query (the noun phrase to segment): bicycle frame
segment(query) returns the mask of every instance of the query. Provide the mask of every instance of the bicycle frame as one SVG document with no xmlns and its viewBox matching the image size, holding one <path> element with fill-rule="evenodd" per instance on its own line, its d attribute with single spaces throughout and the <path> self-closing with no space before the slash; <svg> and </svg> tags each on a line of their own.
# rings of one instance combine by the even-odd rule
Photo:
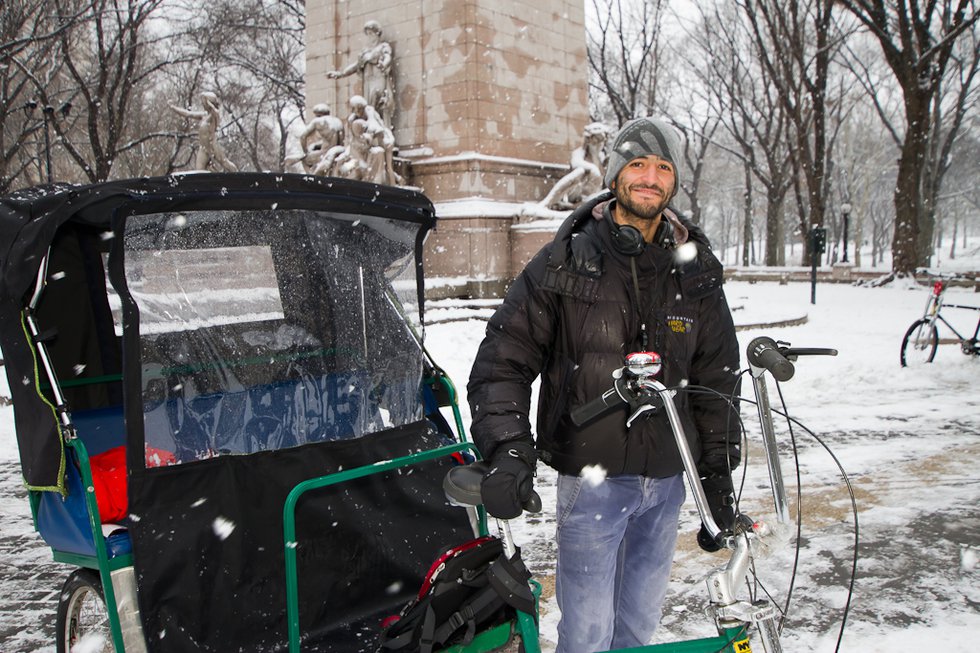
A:
<svg viewBox="0 0 980 653">
<path fill-rule="evenodd" d="M 942 307 L 980 311 L 980 307 L 968 305 L 946 304 L 944 299 L 947 283 L 941 280 L 934 283 L 932 292 L 927 302 L 923 318 L 929 320 L 929 327 L 935 326 L 936 322 L 942 322 L 957 338 L 961 343 L 969 342 L 975 343 L 980 335 L 980 316 L 978 316 L 977 325 L 971 338 L 967 338 L 962 334 L 947 320 L 941 314 Z"/>
<path fill-rule="evenodd" d="M 777 610 L 770 600 L 764 599 L 750 603 L 736 599 L 736 588 L 744 579 L 750 565 L 752 540 L 767 536 L 769 529 L 764 523 L 752 523 L 751 530 L 727 538 L 727 548 L 734 549 L 727 564 L 714 570 L 708 577 L 709 609 L 713 613 L 719 632 L 718 637 L 660 644 L 632 650 L 650 653 L 707 653 L 717 651 L 751 652 L 748 637 L 748 623 L 757 626 L 765 652 L 778 653 L 782 650 L 775 623 Z M 702 521 L 711 536 L 715 537 L 721 532 L 711 513 L 680 417 L 673 399 L 673 393 L 658 381 L 647 381 L 648 388 L 657 393 L 666 411 L 685 470 L 688 482 Z M 764 369 L 760 369 L 754 388 L 759 408 L 767 454 L 767 460 L 777 514 L 788 523 L 788 513 L 780 463 L 776 452 L 771 410 L 769 406 L 767 390 L 763 378 Z"/>
<path fill-rule="evenodd" d="M 39 375 L 43 373 L 52 394 L 53 401 L 50 405 L 57 417 L 62 434 L 65 450 L 73 452 L 85 492 L 84 501 L 87 508 L 88 525 L 95 551 L 94 556 L 52 549 L 52 558 L 57 562 L 94 570 L 98 573 L 102 586 L 109 636 L 113 650 L 120 652 L 140 653 L 146 650 L 136 602 L 136 587 L 132 554 L 119 555 L 110 559 L 95 494 L 89 455 L 83 442 L 77 437 L 64 394 L 47 345 L 35 318 L 38 305 L 47 283 L 51 248 L 41 259 L 32 294 L 22 315 L 22 323 L 34 343 Z M 29 490 L 29 499 L 33 517 L 36 525 L 41 499 L 37 491 Z"/>
</svg>

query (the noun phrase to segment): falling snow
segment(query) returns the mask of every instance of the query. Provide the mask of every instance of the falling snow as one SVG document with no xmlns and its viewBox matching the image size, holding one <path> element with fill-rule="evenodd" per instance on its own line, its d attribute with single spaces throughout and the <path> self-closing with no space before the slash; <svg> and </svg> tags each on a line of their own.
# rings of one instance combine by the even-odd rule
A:
<svg viewBox="0 0 980 653">
<path fill-rule="evenodd" d="M 212 524 L 212 529 L 217 537 L 222 540 L 226 540 L 235 529 L 235 525 L 233 522 L 222 517 L 217 517 Z"/>
</svg>

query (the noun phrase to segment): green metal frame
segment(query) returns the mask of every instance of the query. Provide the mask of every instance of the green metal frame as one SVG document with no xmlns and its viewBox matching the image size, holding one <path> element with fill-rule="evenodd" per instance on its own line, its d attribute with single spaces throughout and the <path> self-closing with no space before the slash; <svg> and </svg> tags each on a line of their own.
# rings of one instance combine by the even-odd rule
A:
<svg viewBox="0 0 980 653">
<path fill-rule="evenodd" d="M 751 649 L 746 625 L 723 629 L 717 637 L 663 643 L 641 647 L 618 650 L 614 653 L 751 653 Z"/>
<path fill-rule="evenodd" d="M 111 575 L 113 571 L 133 565 L 132 553 L 109 558 L 102 530 L 102 525 L 95 493 L 89 456 L 83 442 L 78 437 L 66 441 L 65 445 L 73 450 L 77 460 L 85 495 L 89 525 L 96 552 L 95 556 L 62 551 L 52 548 L 52 557 L 57 562 L 97 570 L 101 581 L 112 642 L 116 653 L 125 653 L 125 649 Z M 31 490 L 30 501 L 35 527 L 37 526 L 37 512 L 40 500 L 39 492 Z"/>
</svg>

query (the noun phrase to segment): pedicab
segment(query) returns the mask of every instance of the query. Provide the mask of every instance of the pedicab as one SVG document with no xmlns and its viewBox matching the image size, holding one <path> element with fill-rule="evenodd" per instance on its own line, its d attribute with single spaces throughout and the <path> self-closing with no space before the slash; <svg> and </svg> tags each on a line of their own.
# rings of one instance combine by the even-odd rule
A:
<svg viewBox="0 0 980 653">
<path fill-rule="evenodd" d="M 484 512 L 450 505 L 440 485 L 448 470 L 477 453 L 465 439 L 452 385 L 422 346 L 423 281 L 422 244 L 436 220 L 431 202 L 417 192 L 351 181 L 294 175 L 205 173 L 116 181 L 86 186 L 57 185 L 17 192 L 0 201 L 0 338 L 12 397 L 20 459 L 36 528 L 57 561 L 73 565 L 58 604 L 56 651 L 170 652 L 376 651 L 382 634 L 425 600 L 420 589 L 452 562 L 445 552 L 459 543 L 488 539 Z M 533 603 L 498 611 L 489 620 L 460 619 L 459 633 L 425 645 L 454 652 L 494 650 L 517 638 L 528 651 L 538 651 Z"/>
</svg>

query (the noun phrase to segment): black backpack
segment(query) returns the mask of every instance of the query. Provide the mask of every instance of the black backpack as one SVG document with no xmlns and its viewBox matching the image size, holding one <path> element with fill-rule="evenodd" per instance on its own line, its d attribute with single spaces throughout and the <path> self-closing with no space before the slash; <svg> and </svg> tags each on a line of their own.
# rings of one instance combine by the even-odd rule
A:
<svg viewBox="0 0 980 653">
<path fill-rule="evenodd" d="M 530 575 L 521 559 L 519 549 L 509 561 L 504 554 L 501 539 L 485 536 L 448 549 L 438 556 L 425 577 L 417 597 L 403 608 L 399 614 L 384 621 L 379 653 L 428 653 L 453 644 L 471 642 L 476 633 L 515 618 L 517 610 L 535 615 L 535 599 L 528 584 Z"/>
</svg>

